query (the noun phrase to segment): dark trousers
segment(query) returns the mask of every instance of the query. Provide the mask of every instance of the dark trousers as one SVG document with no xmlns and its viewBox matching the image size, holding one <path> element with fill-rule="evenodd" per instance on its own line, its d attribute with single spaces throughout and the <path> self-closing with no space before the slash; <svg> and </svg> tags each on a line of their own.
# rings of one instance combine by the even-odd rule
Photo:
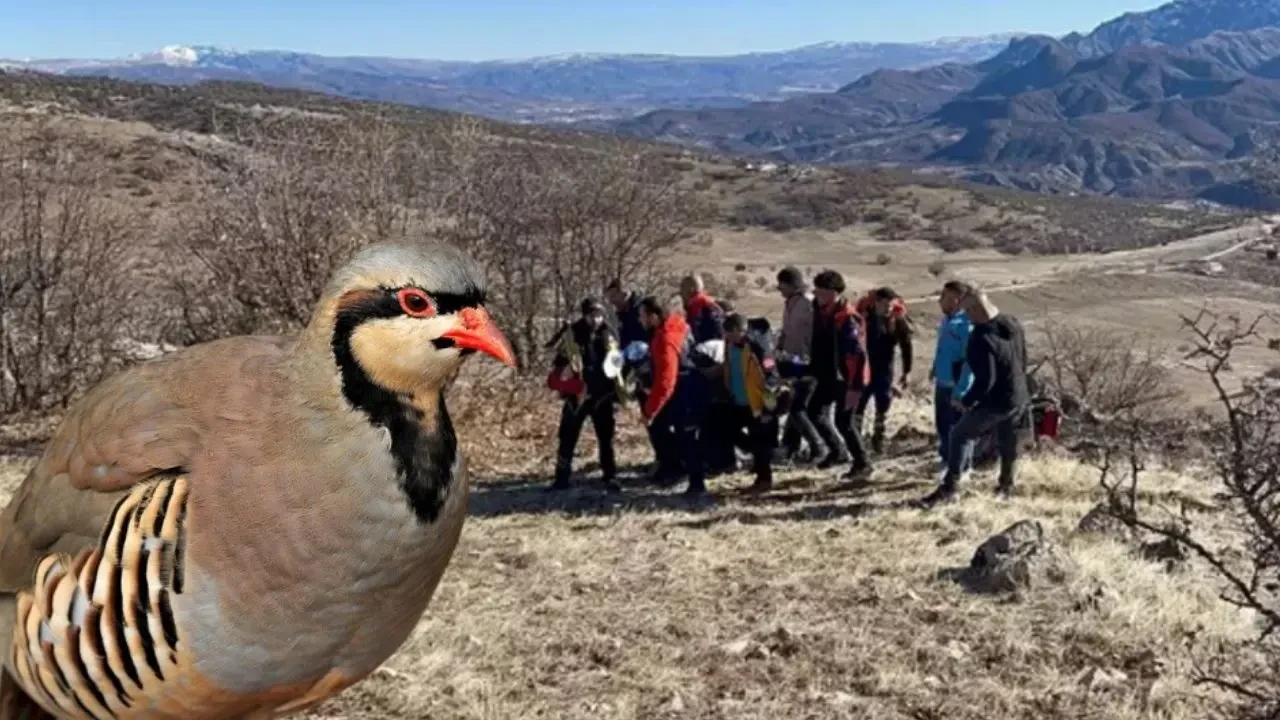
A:
<svg viewBox="0 0 1280 720">
<path fill-rule="evenodd" d="M 758 483 L 767 484 L 772 482 L 772 454 L 778 438 L 778 424 L 776 418 L 766 416 L 756 417 L 748 407 L 734 405 L 726 415 L 725 422 L 731 432 L 730 439 L 733 444 L 738 445 L 744 440 L 752 458 L 752 470 Z"/>
<path fill-rule="evenodd" d="M 707 471 L 711 474 L 734 471 L 737 466 L 737 457 L 735 451 L 737 433 L 742 429 L 735 425 L 734 417 L 736 413 L 736 406 L 727 402 L 714 402 L 704 416 L 701 433 L 702 456 L 705 462 Z"/>
<path fill-rule="evenodd" d="M 890 409 L 894 395 L 893 386 L 893 378 L 891 370 L 877 374 L 873 369 L 871 385 L 861 394 L 854 421 L 860 433 L 864 429 L 865 410 L 874 398 L 875 404 L 875 414 L 873 422 L 873 443 L 879 450 L 879 445 L 882 441 L 885 433 L 887 415 Z"/>
<path fill-rule="evenodd" d="M 589 418 L 593 426 L 598 442 L 600 464 L 604 480 L 614 480 L 617 471 L 614 449 L 616 397 L 610 394 L 598 398 L 588 397 L 580 404 L 575 400 L 566 400 L 562 407 L 558 436 L 559 442 L 555 482 L 560 485 L 567 484 L 571 475 L 573 458 L 584 425 Z"/>
<path fill-rule="evenodd" d="M 705 466 L 701 446 L 701 418 L 695 407 L 678 393 L 659 412 L 649 426 L 649 433 L 659 465 L 659 474 L 666 479 L 678 478 L 682 474 L 688 474 L 690 488 L 705 489 Z"/>
<path fill-rule="evenodd" d="M 962 473 L 966 459 L 971 456 L 974 442 L 995 428 L 1000 458 L 999 486 L 1012 487 L 1017 457 L 1017 424 L 1025 412 L 1025 407 L 1012 410 L 997 410 L 978 407 L 964 412 L 949 433 L 947 470 L 942 482 L 942 486 L 954 489 Z"/>
<path fill-rule="evenodd" d="M 954 389 L 949 387 L 935 386 L 934 408 L 935 420 L 935 429 L 938 441 L 938 453 L 943 463 L 948 461 L 949 438 L 952 429 L 962 414 L 952 403 Z M 974 444 L 971 442 L 967 444 L 961 466 L 961 472 L 967 471 L 971 467 Z"/>
<path fill-rule="evenodd" d="M 819 382 L 809 403 L 808 412 L 810 419 L 829 449 L 829 454 L 833 455 L 839 452 L 842 447 L 846 449 L 855 468 L 869 464 L 859 429 L 853 423 L 856 407 L 845 407 L 845 387 L 837 382 Z"/>
<path fill-rule="evenodd" d="M 788 457 L 793 456 L 798 451 L 802 440 L 808 443 L 811 453 L 816 457 L 824 443 L 821 436 L 807 410 L 817 386 L 817 381 L 812 378 L 797 378 L 793 384 L 793 393 L 782 439 L 782 446 Z"/>
</svg>

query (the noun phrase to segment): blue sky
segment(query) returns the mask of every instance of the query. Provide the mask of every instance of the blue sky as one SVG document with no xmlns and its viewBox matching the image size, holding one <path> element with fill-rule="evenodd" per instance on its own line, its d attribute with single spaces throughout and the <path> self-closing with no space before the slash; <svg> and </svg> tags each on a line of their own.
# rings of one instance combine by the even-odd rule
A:
<svg viewBox="0 0 1280 720">
<path fill-rule="evenodd" d="M 785 48 L 829 40 L 907 41 L 1008 31 L 1029 31 L 1056 34 L 1087 29 L 1124 11 L 1148 9 L 1160 3 L 1150 0 L 843 0 L 789 0 L 773 2 L 742 0 L 650 0 L 643 2 L 596 0 L 422 0 L 418 2 L 353 0 L 5 0 L 0 18 L 0 58 L 114 57 L 174 44 L 225 46 L 240 49 L 285 49 L 332 54 L 355 54 L 473 60 L 578 52 L 664 52 L 684 54 L 717 54 Z"/>
</svg>

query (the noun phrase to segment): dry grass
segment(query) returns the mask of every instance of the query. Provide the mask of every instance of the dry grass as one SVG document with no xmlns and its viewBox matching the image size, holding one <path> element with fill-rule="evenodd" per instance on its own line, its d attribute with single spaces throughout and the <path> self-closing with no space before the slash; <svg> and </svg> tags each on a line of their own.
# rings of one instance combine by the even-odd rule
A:
<svg viewBox="0 0 1280 720">
<path fill-rule="evenodd" d="M 990 498 L 991 476 L 979 473 L 960 504 L 931 513 L 895 508 L 891 502 L 927 491 L 931 464 L 925 406 L 904 402 L 896 418 L 902 430 L 868 491 L 841 490 L 823 476 L 785 472 L 775 493 L 759 500 L 733 494 L 747 478 L 720 479 L 713 487 L 723 493 L 716 507 L 697 511 L 672 496 L 635 484 L 624 501 L 610 502 L 586 486 L 563 499 L 546 497 L 528 465 L 551 441 L 543 411 L 509 427 L 501 458 L 523 458 L 519 476 L 493 468 L 478 479 L 463 540 L 428 615 L 405 647 L 380 671 L 315 714 L 317 718 L 955 718 L 1205 718 L 1213 700 L 1192 683 L 1193 642 L 1232 641 L 1248 634 L 1249 620 L 1218 600 L 1209 574 L 1194 566 L 1170 573 L 1114 540 L 1074 534 L 1076 523 L 1098 499 L 1095 471 L 1068 459 L 1046 455 L 1023 464 L 1021 497 L 1002 503 Z M 1018 599 L 971 595 L 939 572 L 966 564 L 979 542 L 1017 520 L 1039 519 L 1072 561 L 1066 582 L 1040 584 Z M 1166 499 L 1176 495 L 1208 502 L 1211 489 L 1193 475 L 1162 473 L 1148 481 Z M 0 463 L 6 490 L 20 477 L 25 461 Z M 626 422 L 628 458 L 644 460 L 635 428 Z"/>
</svg>

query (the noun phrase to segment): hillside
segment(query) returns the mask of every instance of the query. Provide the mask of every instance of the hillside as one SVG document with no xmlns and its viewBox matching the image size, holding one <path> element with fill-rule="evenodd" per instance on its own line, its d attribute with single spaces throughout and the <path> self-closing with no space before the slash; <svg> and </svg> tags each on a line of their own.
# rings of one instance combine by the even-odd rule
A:
<svg viewBox="0 0 1280 720">
<path fill-rule="evenodd" d="M 1061 40 L 1081 56 L 1101 56 L 1129 46 L 1147 44 L 1165 44 L 1178 45 L 1222 31 L 1248 31 L 1280 25 L 1280 7 L 1267 0 L 1174 0 L 1148 11 L 1127 13 L 1102 23 L 1087 34 L 1071 33 Z"/>
<path fill-rule="evenodd" d="M 1136 45 L 1096 57 L 1080 55 L 1067 44 L 1049 37 L 1028 37 L 1013 42 L 1004 52 L 980 64 L 942 66 L 918 71 L 873 73 L 835 93 L 737 109 L 700 112 L 661 111 L 619 125 L 620 131 L 638 137 L 671 140 L 736 152 L 752 152 L 783 160 L 828 163 L 883 163 L 932 168 L 973 180 L 1045 192 L 1085 192 L 1155 199 L 1214 195 L 1216 186 L 1241 180 L 1246 174 L 1245 160 L 1259 143 L 1272 140 L 1280 123 L 1280 30 L 1270 28 L 1246 32 L 1220 32 L 1177 46 Z"/>
<path fill-rule="evenodd" d="M 1115 200 L 1063 200 L 893 171 L 853 171 L 805 165 L 760 168 L 732 159 L 580 131 L 558 130 L 527 125 L 481 122 L 486 134 L 504 143 L 533 148 L 620 151 L 622 147 L 654 156 L 679 177 L 682 186 L 709 204 L 703 224 L 719 228 L 762 228 L 776 233 L 808 229 L 865 231 L 890 240 L 924 239 L 947 251 L 984 247 L 1045 253 L 1104 251 L 1151 245 L 1233 222 L 1229 216 Z M 324 128 L 346 118 L 380 118 L 432 137 L 446 137 L 465 116 L 402 105 L 350 101 L 319 93 L 274 89 L 255 84 L 212 82 L 191 86 L 168 86 L 100 78 L 71 78 L 37 73 L 0 71 L 0 111 L 15 119 L 60 118 L 68 129 L 79 123 L 91 123 L 90 141 L 129 139 L 123 148 L 106 153 L 126 186 L 143 185 L 148 193 L 165 190 L 169 178 L 163 170 L 140 170 L 137 158 L 154 164 L 158 153 L 183 166 L 208 162 L 215 170 L 235 161 L 238 137 L 249 141 L 265 129 L 297 125 Z"/>
<path fill-rule="evenodd" d="M 234 51 L 220 48 L 175 46 L 122 59 L 7 61 L 10 66 L 71 75 L 97 75 L 142 81 L 187 84 L 210 80 L 258 82 L 273 86 L 323 92 L 358 99 L 400 103 L 475 113 L 502 120 L 547 123 L 630 116 L 661 107 L 741 106 L 749 102 L 835 89 L 876 68 L 916 68 L 944 62 L 971 62 L 987 57 L 1002 47 L 1011 34 L 974 38 L 948 38 L 922 43 L 829 42 L 789 50 L 724 56 L 624 55 L 579 54 L 525 59 L 466 62 L 376 57 L 332 57 L 292 51 Z"/>
</svg>

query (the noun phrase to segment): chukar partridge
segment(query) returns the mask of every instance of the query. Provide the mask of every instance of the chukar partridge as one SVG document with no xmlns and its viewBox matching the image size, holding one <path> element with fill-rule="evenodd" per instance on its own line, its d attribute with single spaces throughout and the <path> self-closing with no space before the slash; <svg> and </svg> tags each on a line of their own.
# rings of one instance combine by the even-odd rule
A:
<svg viewBox="0 0 1280 720">
<path fill-rule="evenodd" d="M 311 707 L 367 676 L 405 641 L 424 611 L 457 543 L 466 512 L 467 478 L 442 390 L 465 357 L 477 351 L 514 366 L 514 353 L 485 311 L 485 284 L 474 262 L 455 250 L 437 245 L 388 244 L 368 247 L 335 275 L 305 329 L 295 336 L 236 337 L 194 346 L 131 368 L 101 383 L 73 407 L 0 518 L 0 647 L 5 651 L 0 717 L 186 720 L 282 717 Z"/>
</svg>

